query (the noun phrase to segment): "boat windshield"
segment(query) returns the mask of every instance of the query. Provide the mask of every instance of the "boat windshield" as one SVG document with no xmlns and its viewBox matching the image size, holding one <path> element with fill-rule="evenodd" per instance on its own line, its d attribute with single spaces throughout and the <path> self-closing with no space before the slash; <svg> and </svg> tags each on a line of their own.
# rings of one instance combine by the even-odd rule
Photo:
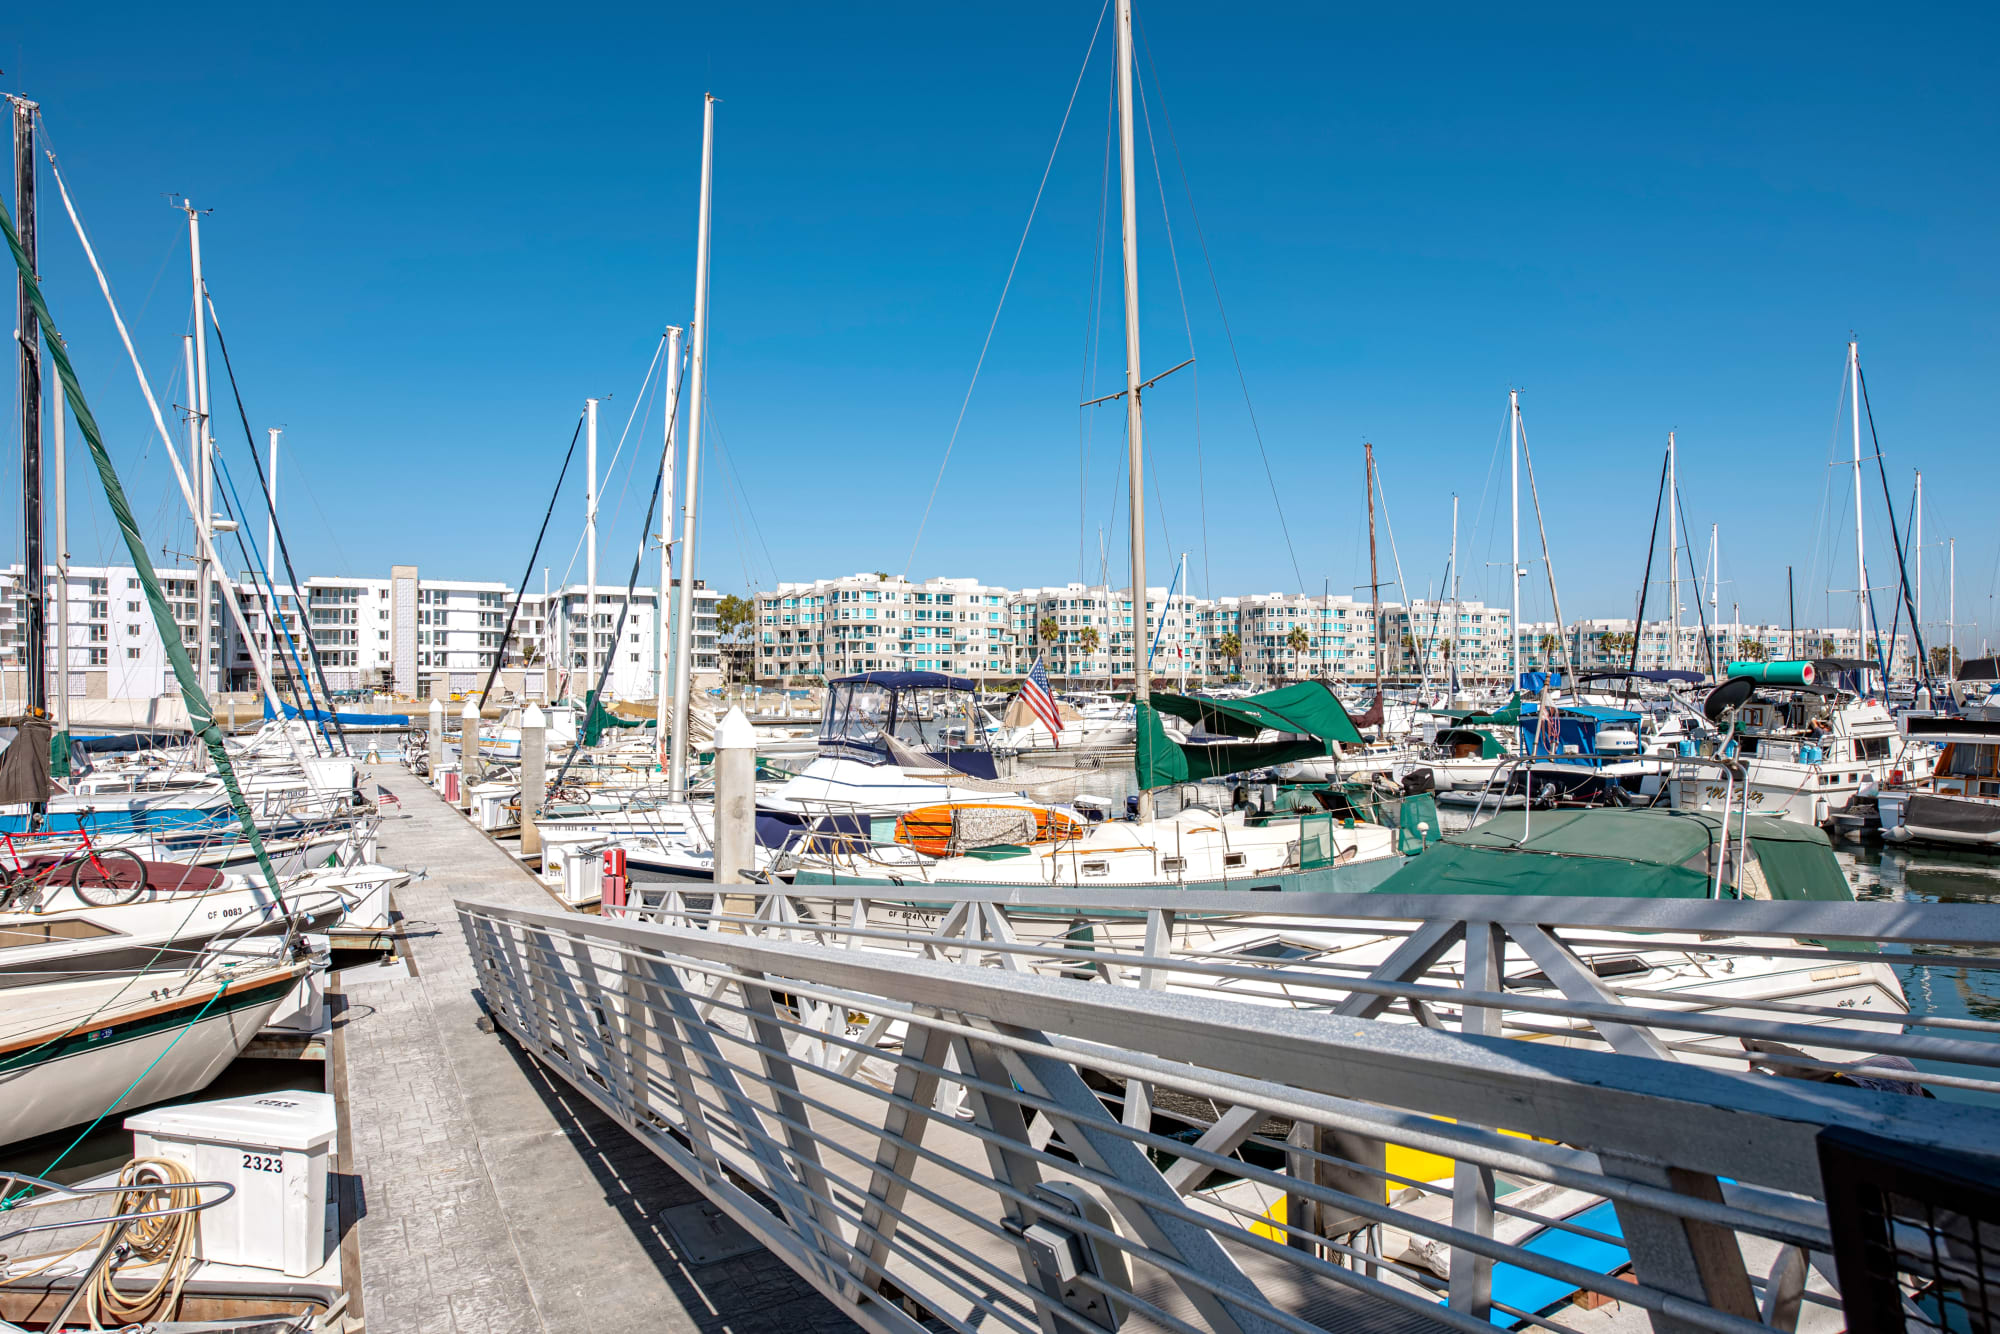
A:
<svg viewBox="0 0 2000 1334">
<path fill-rule="evenodd" d="M 973 682 L 935 673 L 881 673 L 838 679 L 828 684 L 828 700 L 820 737 L 821 751 L 876 762 L 893 760 L 888 740 L 962 768 L 967 751 L 985 751 L 984 729 L 977 715 Z"/>
<path fill-rule="evenodd" d="M 881 738 L 890 726 L 896 693 L 889 687 L 865 681 L 837 683 L 830 687 L 821 738 L 822 742 L 845 743 L 887 753 Z"/>
</svg>

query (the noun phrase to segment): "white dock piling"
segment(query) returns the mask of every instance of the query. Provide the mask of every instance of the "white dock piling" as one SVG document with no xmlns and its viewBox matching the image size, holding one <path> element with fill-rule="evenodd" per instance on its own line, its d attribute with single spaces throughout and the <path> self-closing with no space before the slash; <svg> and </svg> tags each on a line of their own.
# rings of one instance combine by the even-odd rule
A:
<svg viewBox="0 0 2000 1334">
<path fill-rule="evenodd" d="M 537 705 L 529 703 L 523 713 L 521 727 L 521 786 L 519 798 L 520 809 L 521 851 L 524 856 L 537 856 L 540 852 L 538 822 L 546 797 L 546 761 L 545 716 Z"/>
<path fill-rule="evenodd" d="M 469 812 L 474 806 L 470 789 L 479 772 L 479 754 L 480 712 L 476 702 L 468 698 L 461 711 L 461 736 L 460 789 L 461 807 Z"/>
<path fill-rule="evenodd" d="M 442 701 L 433 699 L 430 703 L 428 713 L 427 752 L 430 784 L 441 792 L 444 746 L 444 711 Z"/>
<path fill-rule="evenodd" d="M 716 884 L 751 884 L 749 872 L 755 869 L 755 736 L 754 727 L 739 707 L 732 707 L 715 730 L 715 814 L 714 863 Z"/>
</svg>

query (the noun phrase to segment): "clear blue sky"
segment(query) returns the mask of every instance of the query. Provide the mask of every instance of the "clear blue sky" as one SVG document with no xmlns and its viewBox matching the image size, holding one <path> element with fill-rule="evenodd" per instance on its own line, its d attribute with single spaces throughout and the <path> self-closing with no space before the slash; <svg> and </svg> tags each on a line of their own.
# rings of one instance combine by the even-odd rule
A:
<svg viewBox="0 0 2000 1334">
<path fill-rule="evenodd" d="M 516 580 L 583 397 L 603 394 L 607 461 L 663 326 L 690 316 L 702 90 L 719 93 L 713 276 L 711 478 L 698 574 L 727 589 L 876 568 L 1034 585 L 1096 575 L 1101 525 L 1114 581 L 1124 580 L 1119 406 L 1096 409 L 1080 515 L 1079 401 L 1121 378 L 1114 184 L 1095 385 L 1084 395 L 1112 58 L 1105 26 L 921 545 L 910 547 L 1093 27 L 1095 4 L 993 6 L 276 7 L 35 6 L 10 25 L 1 83 L 35 96 L 157 383 L 173 388 L 188 311 L 184 225 L 165 197 L 184 192 L 206 208 L 207 265 L 256 428 L 283 422 L 289 454 L 279 492 L 295 553 L 307 571 L 379 575 L 402 561 L 436 574 Z M 1825 466 L 1847 439 L 1833 419 L 1846 338 L 1858 334 L 1899 513 L 1924 468 L 1931 540 L 1958 537 L 1960 621 L 1990 620 L 1997 558 L 1992 502 L 2000 24 L 1991 6 L 1684 6 L 1671 10 L 1224 6 L 1141 0 L 1146 91 L 1179 270 L 1171 259 L 1144 125 L 1140 190 L 1144 359 L 1149 373 L 1199 357 L 1148 397 L 1154 584 L 1188 550 L 1196 592 L 1351 589 L 1367 579 L 1361 442 L 1376 442 L 1405 578 L 1418 594 L 1441 578 L 1456 489 L 1466 593 L 1504 600 L 1505 454 L 1495 454 L 1509 387 L 1520 387 L 1567 615 L 1630 615 L 1666 430 L 1680 431 L 1683 489 L 1698 546 L 1720 524 L 1723 614 L 1783 619 L 1785 564 L 1796 565 L 1803 620 L 1852 583 L 1851 477 Z M 45 175 L 42 268 L 154 544 L 188 542 L 138 395 Z M 1287 550 L 1162 114 L 1170 113 L 1292 539 Z M 602 579 L 624 579 L 647 481 L 627 482 L 633 443 L 606 485 Z M 571 487 L 542 560 L 560 577 L 579 535 L 581 498 Z M 1866 486 L 1873 581 L 1894 581 L 1879 483 Z M 240 481 L 251 476 L 217 368 L 217 427 Z M 107 526 L 80 512 L 77 557 L 116 556 Z M 1944 619 L 1943 548 L 1932 551 L 1928 619 Z M 1538 567 L 1524 609 L 1548 614 Z M 657 403 L 642 452 L 656 458 Z"/>
</svg>

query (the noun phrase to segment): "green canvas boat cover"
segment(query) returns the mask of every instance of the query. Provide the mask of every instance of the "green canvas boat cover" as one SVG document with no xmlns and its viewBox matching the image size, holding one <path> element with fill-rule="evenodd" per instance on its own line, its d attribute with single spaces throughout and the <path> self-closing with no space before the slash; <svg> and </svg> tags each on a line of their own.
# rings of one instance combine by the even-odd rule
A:
<svg viewBox="0 0 2000 1334">
<path fill-rule="evenodd" d="M 1362 744 L 1362 738 L 1329 685 L 1310 680 L 1240 699 L 1220 700 L 1153 691 L 1149 697 L 1153 709 L 1198 724 L 1205 732 L 1220 736 L 1250 738 L 1267 729 L 1310 736 L 1348 744 Z"/>
<path fill-rule="evenodd" d="M 1721 832 L 1721 817 L 1709 812 L 1608 809 L 1503 813 L 1475 829 L 1449 835 L 1381 883 L 1375 892 L 1419 894 L 1489 893 L 1605 897 L 1707 898 L 1712 884 L 1711 855 Z M 1825 835 L 1811 825 L 1751 815 L 1746 833 L 1762 885 L 1750 894 L 1781 900 L 1845 900 L 1852 896 Z M 1740 817 L 1730 821 L 1729 838 L 1732 846 L 1743 829 Z"/>
<path fill-rule="evenodd" d="M 1303 682 L 1243 699 L 1219 700 L 1160 692 L 1150 693 L 1150 704 L 1136 707 L 1137 735 L 1135 759 L 1139 785 L 1147 790 L 1333 754 L 1332 743 L 1361 744 L 1362 738 L 1330 687 L 1321 682 Z M 1179 743 L 1169 736 L 1159 718 L 1164 713 L 1198 725 L 1207 734 L 1244 740 L 1191 744 Z M 1285 739 L 1262 742 L 1249 741 L 1267 729 L 1293 734 Z"/>
<path fill-rule="evenodd" d="M 581 730 L 583 745 L 596 747 L 607 730 L 637 728 L 654 726 L 654 720 L 625 718 L 606 709 L 594 691 L 585 693 L 588 704 L 586 720 Z"/>
</svg>

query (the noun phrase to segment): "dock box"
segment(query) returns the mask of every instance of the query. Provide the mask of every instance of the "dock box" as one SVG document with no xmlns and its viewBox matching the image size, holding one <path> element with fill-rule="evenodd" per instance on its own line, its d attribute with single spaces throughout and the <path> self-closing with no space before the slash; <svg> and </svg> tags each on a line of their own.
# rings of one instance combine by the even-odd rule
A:
<svg viewBox="0 0 2000 1334">
<path fill-rule="evenodd" d="M 337 1128 L 333 1096 L 319 1092 L 282 1091 L 157 1109 L 127 1118 L 124 1127 L 134 1132 L 134 1156 L 172 1159 L 185 1165 L 196 1181 L 230 1181 L 237 1190 L 231 1198 L 201 1212 L 201 1253 L 211 1262 L 276 1270 L 297 1278 L 314 1273 L 326 1259 L 325 1211 L 328 1167 Z"/>
</svg>

